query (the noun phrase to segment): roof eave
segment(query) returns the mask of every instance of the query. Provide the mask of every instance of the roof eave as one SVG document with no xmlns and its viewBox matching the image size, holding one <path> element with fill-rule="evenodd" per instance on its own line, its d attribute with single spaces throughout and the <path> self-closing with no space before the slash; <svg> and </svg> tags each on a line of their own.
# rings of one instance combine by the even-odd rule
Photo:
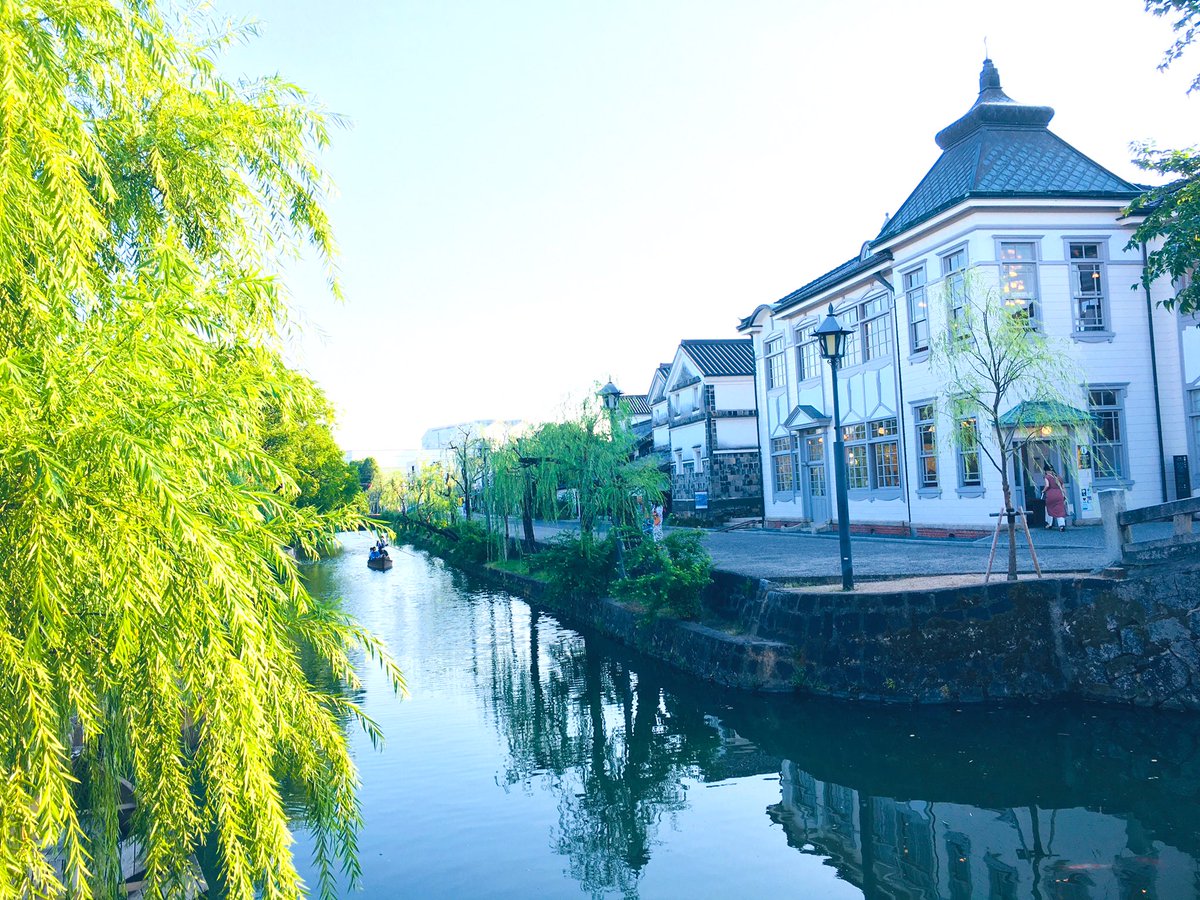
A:
<svg viewBox="0 0 1200 900">
<path fill-rule="evenodd" d="M 906 225 L 903 229 L 890 234 L 881 234 L 871 246 L 878 252 L 889 251 L 904 240 L 910 240 L 970 211 L 970 201 L 987 200 L 1002 200 L 1025 201 L 1031 200 L 1054 201 L 1089 200 L 1112 200 L 1126 204 L 1142 194 L 1127 192 L 1082 192 L 1070 194 L 995 192 L 977 191 L 943 205 L 924 216 Z"/>
<path fill-rule="evenodd" d="M 844 291 L 860 281 L 868 280 L 880 271 L 890 267 L 893 259 L 890 251 L 872 254 L 880 257 L 875 263 L 852 271 L 842 278 L 806 295 L 792 298 L 786 303 L 782 300 L 771 307 L 773 313 L 778 314 L 791 310 L 798 306 L 809 305 L 815 301 L 822 302 L 831 295 Z"/>
</svg>

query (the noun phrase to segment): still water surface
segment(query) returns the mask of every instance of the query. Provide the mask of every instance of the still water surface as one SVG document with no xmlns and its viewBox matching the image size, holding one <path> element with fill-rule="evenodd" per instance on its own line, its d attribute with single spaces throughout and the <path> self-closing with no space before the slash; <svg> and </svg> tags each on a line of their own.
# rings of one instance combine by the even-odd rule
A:
<svg viewBox="0 0 1200 900">
<path fill-rule="evenodd" d="M 366 569 L 367 535 L 351 535 L 344 555 L 312 567 L 313 591 L 342 597 L 348 610 L 389 643 L 408 679 L 412 696 L 401 703 L 366 663 L 362 703 L 387 734 L 382 752 L 358 732 L 353 737 L 365 822 L 359 845 L 365 898 L 737 897 L 890 898 L 1190 898 L 1200 894 L 1200 718 L 1077 707 L 904 710 L 729 693 L 690 680 L 598 637 L 573 630 L 518 598 L 481 587 L 412 548 L 394 548 L 395 568 L 386 574 Z M 310 883 L 309 841 L 301 826 L 296 854 Z"/>
</svg>

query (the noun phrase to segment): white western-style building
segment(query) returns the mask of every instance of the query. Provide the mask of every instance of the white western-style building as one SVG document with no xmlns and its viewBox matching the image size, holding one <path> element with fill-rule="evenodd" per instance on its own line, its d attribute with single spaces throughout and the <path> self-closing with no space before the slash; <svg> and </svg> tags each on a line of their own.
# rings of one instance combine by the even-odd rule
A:
<svg viewBox="0 0 1200 900">
<path fill-rule="evenodd" d="M 985 59 L 978 100 L 965 115 L 936 135 L 943 153 L 896 213 L 856 256 L 742 321 L 739 330 L 753 339 L 766 522 L 827 524 L 836 517 L 832 444 L 832 379 L 811 334 L 831 303 L 844 326 L 853 329 L 838 383 L 849 487 L 849 518 L 855 530 L 936 535 L 987 531 L 1003 504 L 1000 475 L 984 456 L 942 439 L 950 427 L 971 427 L 980 423 L 948 421 L 937 405 L 946 388 L 929 355 L 937 336 L 949 328 L 943 288 L 968 272 L 1023 307 L 1035 327 L 1066 342 L 1082 376 L 1078 402 L 1095 423 L 1067 440 L 1046 440 L 1038 429 L 1021 429 L 1011 474 L 1016 504 L 1033 510 L 1047 462 L 1064 474 L 1073 522 L 1099 519 L 1098 490 L 1122 488 L 1131 507 L 1163 502 L 1188 489 L 1183 476 L 1196 470 L 1200 444 L 1200 335 L 1195 321 L 1159 306 L 1176 292 L 1168 282 L 1142 289 L 1143 253 L 1126 247 L 1138 222 L 1122 212 L 1143 191 L 1097 164 L 1047 130 L 1053 109 L 1015 103 L 1002 92 L 996 68 Z"/>
<path fill-rule="evenodd" d="M 762 511 L 762 488 L 755 403 L 753 342 L 744 339 L 682 340 L 671 363 L 657 367 L 648 393 L 655 448 L 671 476 L 670 509 L 675 515 L 707 520 L 741 516 L 760 516 Z"/>
</svg>

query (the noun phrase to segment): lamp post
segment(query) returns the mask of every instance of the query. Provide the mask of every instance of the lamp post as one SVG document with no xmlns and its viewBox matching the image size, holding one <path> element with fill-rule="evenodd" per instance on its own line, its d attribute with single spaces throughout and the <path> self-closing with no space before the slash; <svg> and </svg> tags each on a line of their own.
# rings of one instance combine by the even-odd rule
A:
<svg viewBox="0 0 1200 900">
<path fill-rule="evenodd" d="M 827 317 L 812 333 L 817 340 L 820 354 L 830 365 L 832 374 L 835 480 L 841 563 L 842 590 L 849 591 L 854 589 L 848 514 L 847 480 L 844 445 L 841 426 L 838 384 L 838 371 L 845 351 L 846 339 L 852 332 L 844 328 L 835 316 L 832 304 L 830 304 Z"/>
<path fill-rule="evenodd" d="M 615 423 L 622 393 L 610 380 L 598 392 L 608 413 L 609 418 L 610 432 L 609 438 L 610 442 L 615 440 Z M 617 550 L 617 568 L 620 578 L 626 578 L 626 572 L 624 564 L 623 541 L 618 531 Z M 610 516 L 610 522 L 614 528 L 617 524 Z"/>
</svg>

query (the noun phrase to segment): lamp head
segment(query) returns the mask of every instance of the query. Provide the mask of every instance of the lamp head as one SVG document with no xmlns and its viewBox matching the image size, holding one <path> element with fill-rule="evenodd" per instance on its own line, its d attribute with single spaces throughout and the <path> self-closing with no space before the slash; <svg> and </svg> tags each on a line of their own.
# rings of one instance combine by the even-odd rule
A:
<svg viewBox="0 0 1200 900">
<path fill-rule="evenodd" d="M 610 381 L 601 388 L 597 395 L 601 397 L 606 409 L 612 412 L 618 409 L 622 392 Z"/>
<path fill-rule="evenodd" d="M 834 314 L 833 307 L 830 303 L 827 316 L 821 324 L 813 330 L 813 334 L 817 341 L 821 356 L 829 362 L 840 362 L 845 352 L 846 340 L 852 331 L 844 329 Z"/>
</svg>

